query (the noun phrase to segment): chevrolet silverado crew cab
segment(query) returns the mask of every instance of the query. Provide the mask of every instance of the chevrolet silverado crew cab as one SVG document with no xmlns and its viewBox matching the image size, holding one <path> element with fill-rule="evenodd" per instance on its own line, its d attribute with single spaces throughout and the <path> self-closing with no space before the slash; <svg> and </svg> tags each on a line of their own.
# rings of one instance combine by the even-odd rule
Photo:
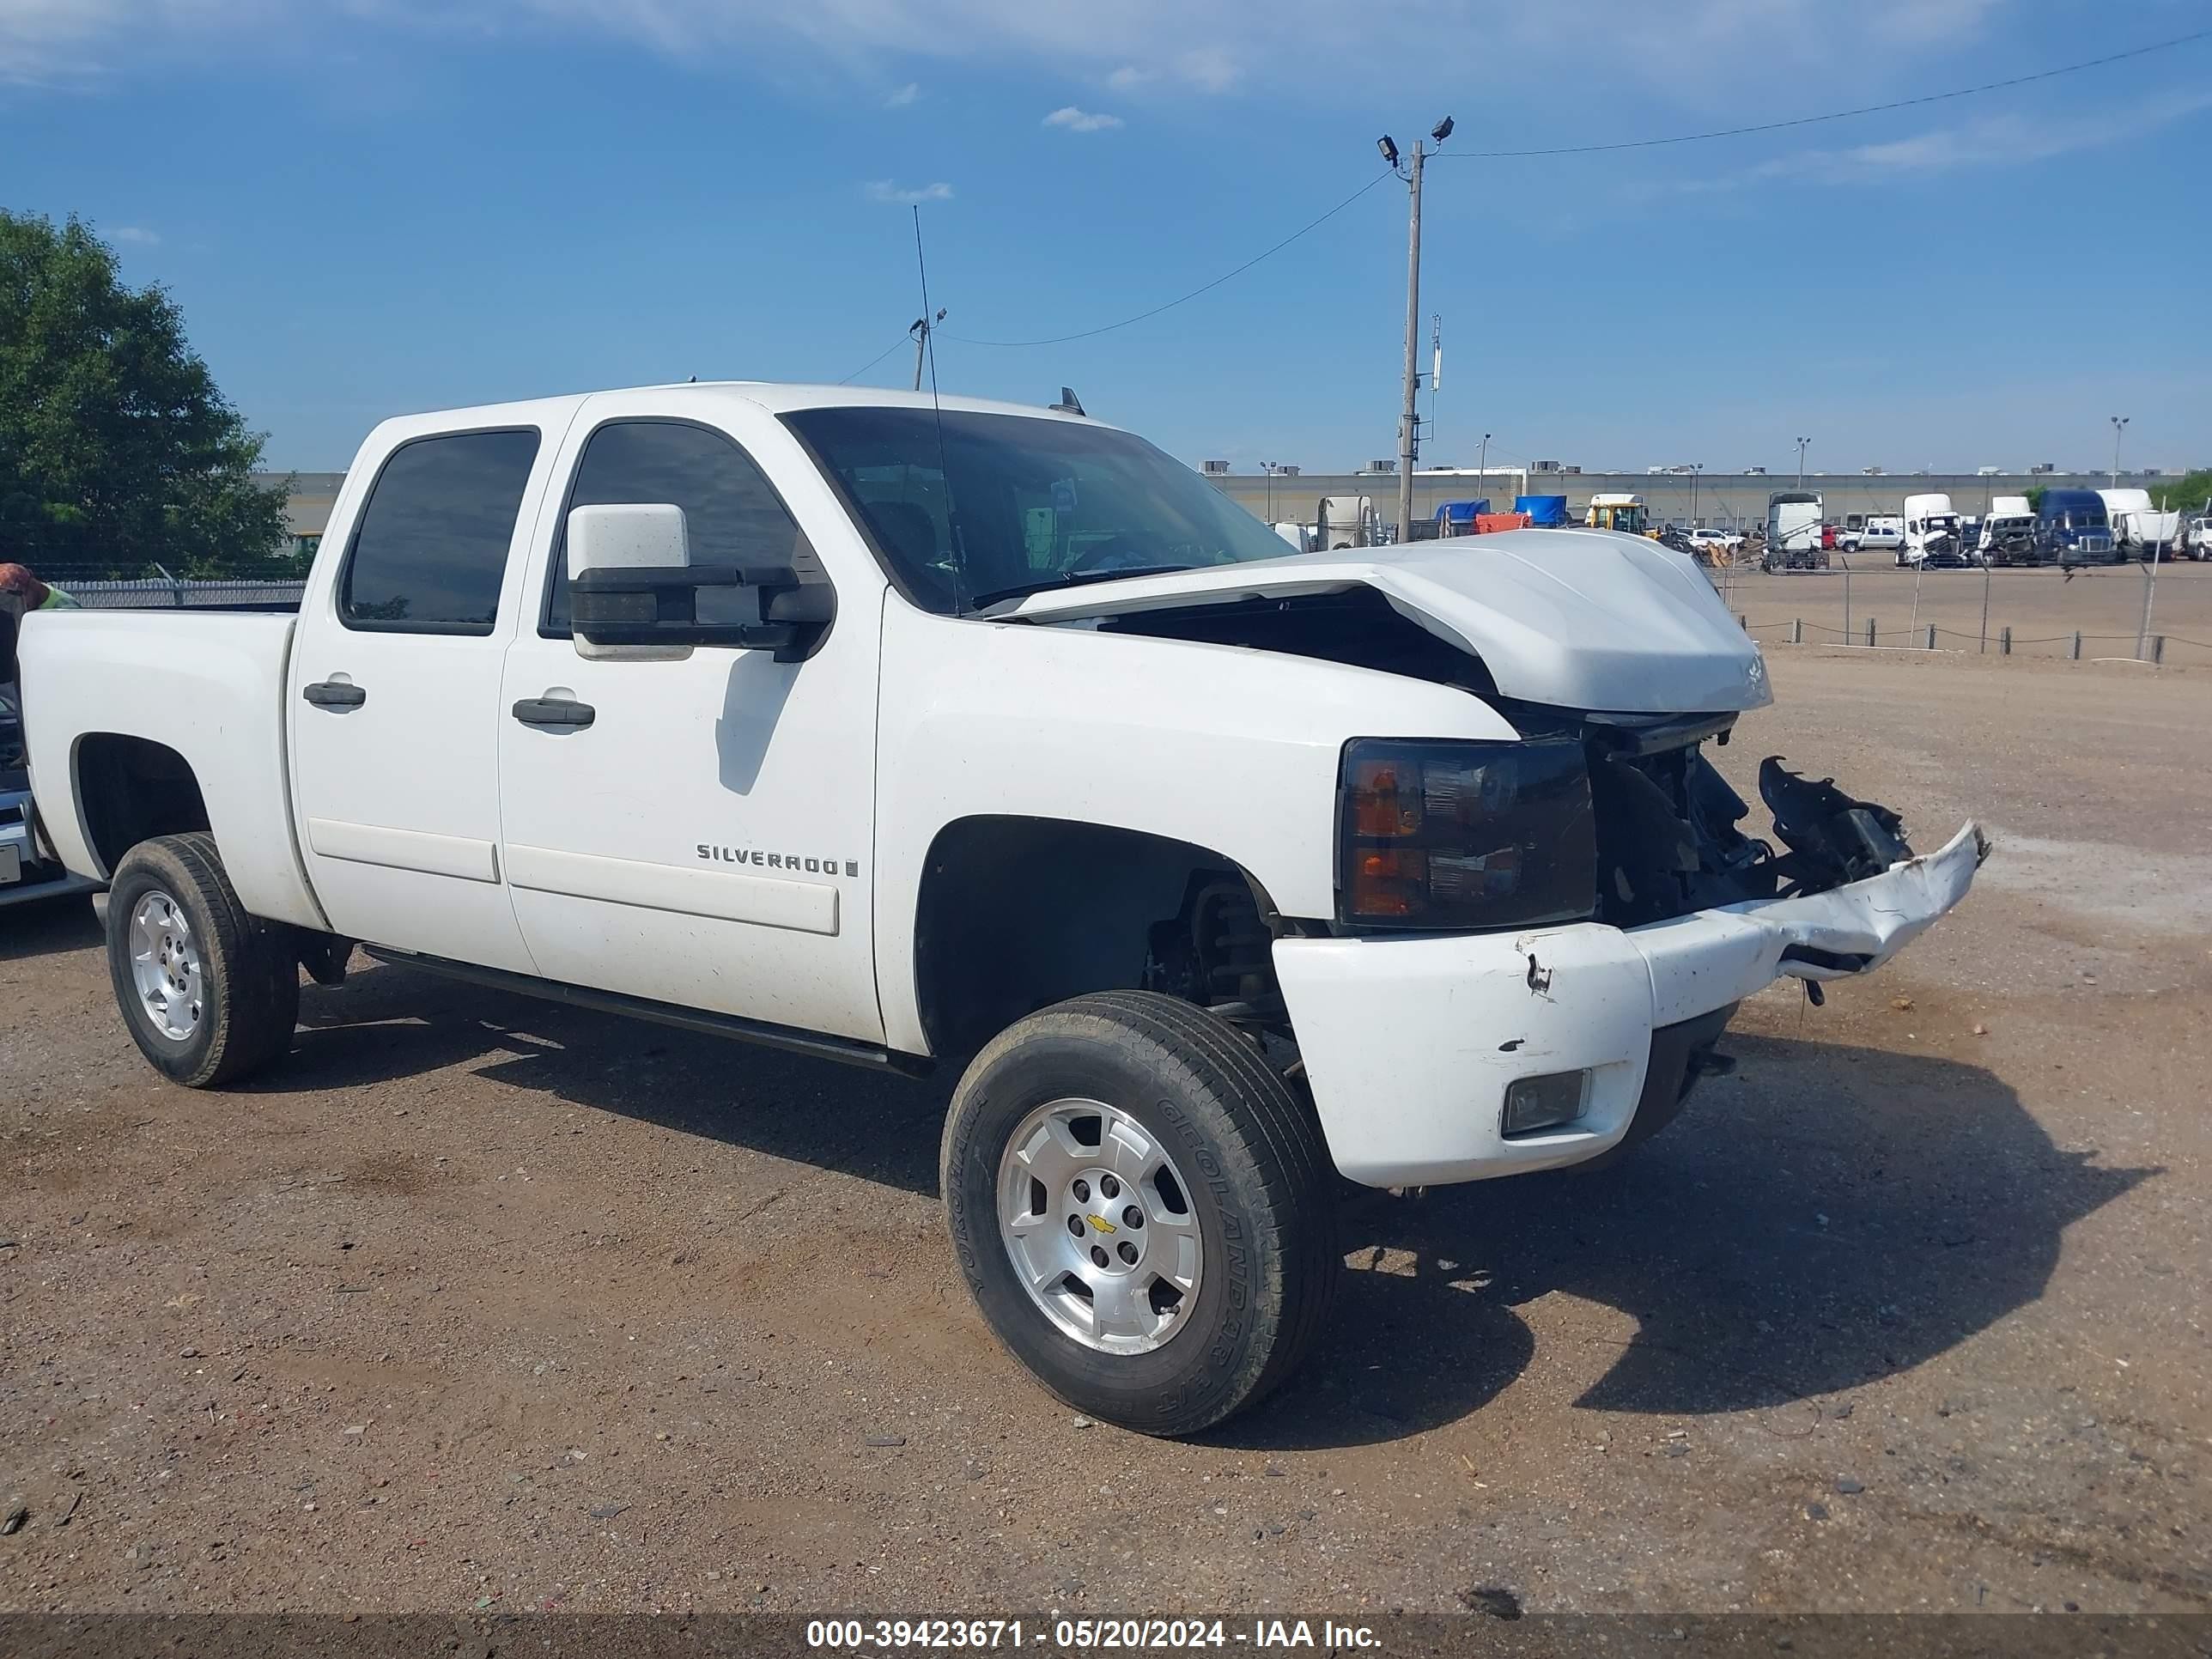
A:
<svg viewBox="0 0 2212 1659">
<path fill-rule="evenodd" d="M 1049 1389 L 1083 1411 L 1158 1434 L 1198 1431 L 1277 1384 L 1315 1337 L 1340 1261 L 1331 1220 L 1337 1180 L 1395 1188 L 1541 1171 L 1614 1155 L 1671 1119 L 1742 998 L 1784 975 L 1814 982 L 1875 968 L 1961 898 L 1983 850 L 1974 827 L 1916 857 L 1892 811 L 1766 763 L 1771 839 L 1702 752 L 1771 698 L 1761 657 L 1689 558 L 1631 534 L 1563 529 L 1304 556 L 1142 439 L 1071 413 L 851 389 L 700 383 L 398 418 L 374 431 L 347 475 L 296 616 L 40 613 L 22 629 L 21 671 L 41 837 L 68 870 L 108 884 L 107 953 L 124 1019 L 151 1064 L 191 1087 L 231 1083 L 287 1053 L 301 979 L 337 980 L 356 944 L 422 969 L 890 1069 L 959 1068 L 941 1143 L 942 1195 L 957 1262 L 988 1325 Z"/>
</svg>

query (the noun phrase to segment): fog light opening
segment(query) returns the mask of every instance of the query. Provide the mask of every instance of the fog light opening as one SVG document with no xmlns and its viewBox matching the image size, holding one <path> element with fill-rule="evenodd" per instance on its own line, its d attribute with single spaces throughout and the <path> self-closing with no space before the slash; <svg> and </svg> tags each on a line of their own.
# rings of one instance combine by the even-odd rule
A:
<svg viewBox="0 0 2212 1659">
<path fill-rule="evenodd" d="M 1510 1085 L 1505 1093 L 1501 1133 L 1507 1139 L 1558 1128 L 1581 1118 L 1587 1107 L 1593 1072 L 1587 1069 L 1519 1079 Z"/>
</svg>

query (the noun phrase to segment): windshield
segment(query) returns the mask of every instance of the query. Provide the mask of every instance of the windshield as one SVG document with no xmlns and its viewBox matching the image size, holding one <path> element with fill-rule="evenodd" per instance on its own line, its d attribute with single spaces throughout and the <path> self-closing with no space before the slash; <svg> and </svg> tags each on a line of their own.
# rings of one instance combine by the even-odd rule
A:
<svg viewBox="0 0 2212 1659">
<path fill-rule="evenodd" d="M 1291 556 L 1281 538 L 1188 469 L 1134 435 L 1088 424 L 1018 416 L 946 410 L 941 422 L 929 410 L 855 406 L 804 410 L 784 417 L 841 487 L 904 592 L 924 607 L 946 615 L 973 609 L 990 598 L 1141 570 L 1179 569 Z M 951 520 L 955 509 L 958 522 L 957 556 Z"/>
</svg>

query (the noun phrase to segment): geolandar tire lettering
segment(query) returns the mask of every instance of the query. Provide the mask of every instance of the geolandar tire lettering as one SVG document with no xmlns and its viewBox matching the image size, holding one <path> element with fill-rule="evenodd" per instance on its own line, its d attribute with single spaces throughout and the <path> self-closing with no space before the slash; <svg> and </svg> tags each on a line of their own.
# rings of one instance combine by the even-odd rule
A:
<svg viewBox="0 0 2212 1659">
<path fill-rule="evenodd" d="M 1031 1015 L 1000 1034 L 972 1063 L 956 1092 L 941 1150 L 940 1173 L 953 1249 L 981 1311 L 1005 1346 L 1063 1401 L 1106 1421 L 1160 1436 L 1196 1433 L 1261 1398 L 1297 1364 L 1320 1328 L 1340 1264 L 1334 1243 L 1333 1172 L 1317 1123 L 1249 1041 L 1224 1021 L 1190 1004 L 1154 993 L 1108 992 L 1077 998 Z"/>
<path fill-rule="evenodd" d="M 248 915 L 228 879 L 210 835 L 197 832 L 149 840 L 131 848 L 118 863 L 110 888 L 106 919 L 108 963 L 118 1002 L 134 1041 L 150 1063 L 173 1080 L 191 1088 L 213 1086 L 242 1079 L 289 1049 L 296 1023 L 299 992 L 297 963 L 283 930 Z"/>
</svg>

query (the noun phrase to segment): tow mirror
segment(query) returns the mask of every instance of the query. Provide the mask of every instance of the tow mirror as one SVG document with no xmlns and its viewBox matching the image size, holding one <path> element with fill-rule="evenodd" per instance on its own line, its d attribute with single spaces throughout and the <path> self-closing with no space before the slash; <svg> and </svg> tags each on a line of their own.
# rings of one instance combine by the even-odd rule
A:
<svg viewBox="0 0 2212 1659">
<path fill-rule="evenodd" d="M 568 555 L 573 634 L 580 655 L 599 659 L 682 660 L 697 646 L 721 646 L 772 649 L 777 661 L 793 661 L 811 654 L 835 617 L 834 590 L 820 580 L 805 582 L 790 565 L 694 565 L 690 560 L 684 513 L 672 504 L 623 504 L 576 507 L 568 516 Z M 761 622 L 738 623 L 701 622 L 696 612 L 700 590 L 743 586 L 759 591 Z"/>
</svg>

